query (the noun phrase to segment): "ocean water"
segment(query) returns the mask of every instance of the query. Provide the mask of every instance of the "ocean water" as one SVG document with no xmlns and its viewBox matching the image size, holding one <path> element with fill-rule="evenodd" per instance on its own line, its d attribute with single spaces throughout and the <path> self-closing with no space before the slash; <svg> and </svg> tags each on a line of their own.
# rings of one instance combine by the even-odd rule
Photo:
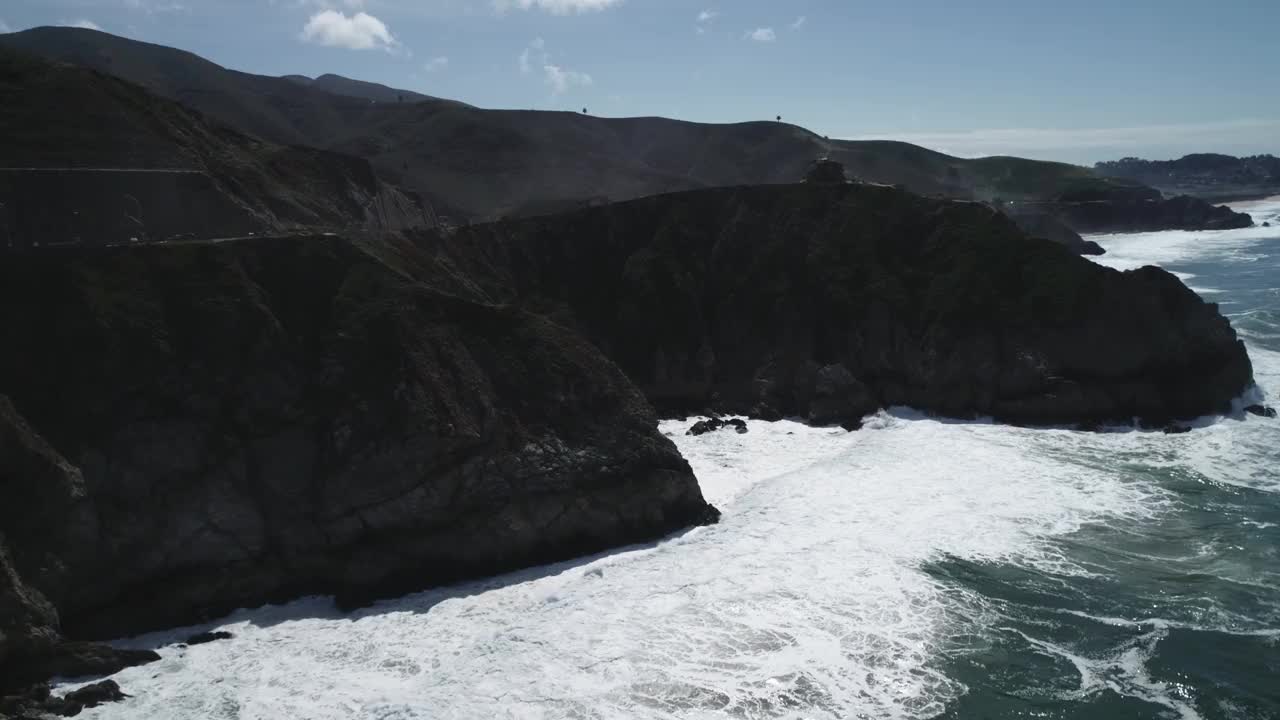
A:
<svg viewBox="0 0 1280 720">
<path fill-rule="evenodd" d="M 1119 430 L 1099 434 L 944 422 L 902 410 L 880 414 L 858 433 L 754 421 L 748 434 L 683 435 L 691 421 L 661 424 L 693 464 L 708 499 L 724 509 L 724 521 L 657 544 L 393 600 L 344 616 L 324 597 L 238 613 L 215 624 L 121 641 L 151 648 L 203 629 L 229 629 L 236 639 L 187 649 L 165 648 L 160 662 L 115 677 L 132 699 L 86 712 L 89 718 L 364 718 L 390 720 L 461 718 L 1083 718 L 1280 719 L 1280 422 L 1242 416 L 1203 419 L 1189 436 Z M 1248 343 L 1260 386 L 1253 400 L 1280 395 L 1280 228 L 1096 237 L 1110 252 L 1100 262 L 1121 268 L 1160 263 L 1223 308 Z M 1280 201 L 1247 208 L 1280 227 Z"/>
</svg>

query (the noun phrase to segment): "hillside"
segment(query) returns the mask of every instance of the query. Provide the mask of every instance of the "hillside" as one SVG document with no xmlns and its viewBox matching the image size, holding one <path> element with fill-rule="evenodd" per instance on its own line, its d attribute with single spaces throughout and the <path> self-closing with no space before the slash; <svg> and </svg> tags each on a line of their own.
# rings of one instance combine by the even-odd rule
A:
<svg viewBox="0 0 1280 720">
<path fill-rule="evenodd" d="M 112 73 L 201 111 L 218 120 L 271 141 L 330 149 L 370 159 L 383 177 L 427 197 L 438 211 L 461 221 L 527 214 L 598 200 L 618 200 L 701 187 L 795 182 L 815 158 L 827 154 L 845 164 L 852 175 L 867 181 L 900 185 L 922 194 L 960 198 L 1048 200 L 1084 188 L 1103 194 L 1131 187 L 1131 183 L 1101 178 L 1082 167 L 1013 158 L 960 159 L 905 143 L 888 141 L 830 141 L 801 127 L 771 122 L 712 125 L 657 118 L 600 118 L 576 113 L 480 109 L 441 99 L 392 104 L 340 96 L 294 79 L 258 76 L 227 69 L 182 51 L 76 28 L 39 28 L 0 37 L 0 43 Z"/>
<path fill-rule="evenodd" d="M 0 48 L 0 156 L 5 167 L 0 168 L 0 241 L 17 244 L 75 240 L 107 241 L 101 230 L 110 227 L 110 241 L 191 234 L 205 237 L 304 227 L 394 229 L 424 222 L 418 206 L 406 196 L 380 181 L 367 161 L 329 151 L 269 143 L 214 123 L 204 116 L 125 81 L 84 67 L 50 62 Z"/>
<path fill-rule="evenodd" d="M 1102 162 L 1094 166 L 1097 173 L 1108 177 L 1128 179 L 1147 184 L 1173 194 L 1184 194 L 1209 199 L 1280 195 L 1280 158 L 1270 155 L 1262 155 L 1239 158 L 1220 154 L 1191 154 L 1175 160 L 1154 161 L 1131 157 L 1116 161 Z"/>
<path fill-rule="evenodd" d="M 326 74 L 316 78 L 297 75 L 284 76 L 284 78 L 299 84 L 343 96 L 383 103 L 452 102 L 406 90 L 394 88 L 375 83 L 357 80 L 333 74 Z"/>
</svg>

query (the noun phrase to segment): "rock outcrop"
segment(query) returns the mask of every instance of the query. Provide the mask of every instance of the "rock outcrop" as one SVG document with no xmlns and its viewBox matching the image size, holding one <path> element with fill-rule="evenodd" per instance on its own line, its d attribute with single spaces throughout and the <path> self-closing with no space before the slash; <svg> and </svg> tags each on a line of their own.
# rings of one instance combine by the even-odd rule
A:
<svg viewBox="0 0 1280 720">
<path fill-rule="evenodd" d="M 0 472 L 0 678 L 11 684 L 55 674 L 106 672 L 149 657 L 101 655 L 104 646 L 70 643 L 201 621 L 240 608 L 312 593 L 336 593 L 344 604 L 649 540 L 716 517 L 675 445 L 657 431 L 655 412 L 619 369 L 573 332 L 523 309 L 492 304 L 465 276 L 406 245 L 314 236 L 204 243 L 45 249 L 0 255 L 0 393 Z"/>
<path fill-rule="evenodd" d="M 443 255 L 468 250 L 454 261 L 489 281 L 489 292 L 578 328 L 619 364 L 659 408 L 671 414 L 711 411 L 759 416 L 801 416 L 826 424 L 856 423 L 862 416 L 884 406 L 907 405 L 950 416 L 987 415 L 1015 423 L 1042 424 L 1141 420 L 1159 428 L 1175 419 L 1222 411 L 1253 382 L 1249 358 L 1226 319 L 1173 276 L 1154 267 L 1123 273 L 1098 266 L 1060 246 L 1027 237 L 1007 217 L 982 204 L 931 200 L 883 187 L 795 185 L 710 190 L 655 197 L 552 217 L 466 228 L 446 240 L 426 235 L 421 240 Z"/>
<path fill-rule="evenodd" d="M 1054 212 L 1071 228 L 1082 233 L 1145 232 L 1172 230 L 1225 230 L 1251 227 L 1254 223 L 1250 215 L 1237 212 L 1226 206 L 1216 206 L 1204 200 L 1188 196 L 1179 196 L 1174 198 L 1131 202 L 1104 200 L 1097 201 L 1061 202 L 1052 204 Z"/>
</svg>

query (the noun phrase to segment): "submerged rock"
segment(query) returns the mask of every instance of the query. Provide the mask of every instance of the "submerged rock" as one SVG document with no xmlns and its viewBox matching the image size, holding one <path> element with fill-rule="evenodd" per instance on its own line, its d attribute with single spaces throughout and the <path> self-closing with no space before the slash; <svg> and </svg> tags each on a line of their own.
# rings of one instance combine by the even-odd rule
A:
<svg viewBox="0 0 1280 720">
<path fill-rule="evenodd" d="M 699 436 L 719 430 L 732 428 L 739 434 L 744 434 L 748 432 L 748 427 L 745 420 L 738 418 L 723 419 L 717 418 L 712 418 L 705 420 L 696 422 L 685 434 L 692 436 Z"/>
<path fill-rule="evenodd" d="M 128 698 L 114 681 L 106 680 L 83 687 L 67 694 L 61 702 L 64 707 L 58 713 L 68 716 L 74 716 L 84 709 L 93 708 L 106 703 L 123 701 Z"/>
<path fill-rule="evenodd" d="M 234 634 L 224 631 L 217 631 L 215 632 L 207 632 L 194 635 L 185 640 L 183 644 L 190 646 L 195 646 L 225 640 L 234 639 Z"/>
<path fill-rule="evenodd" d="M 1173 435 L 1190 433 L 1192 429 L 1190 426 L 1174 424 L 1165 427 L 1163 431 L 1166 434 Z"/>
<path fill-rule="evenodd" d="M 1245 408 L 1245 412 L 1259 417 L 1270 418 L 1277 418 L 1277 410 L 1271 407 L 1260 405 L 1251 405 Z"/>
</svg>

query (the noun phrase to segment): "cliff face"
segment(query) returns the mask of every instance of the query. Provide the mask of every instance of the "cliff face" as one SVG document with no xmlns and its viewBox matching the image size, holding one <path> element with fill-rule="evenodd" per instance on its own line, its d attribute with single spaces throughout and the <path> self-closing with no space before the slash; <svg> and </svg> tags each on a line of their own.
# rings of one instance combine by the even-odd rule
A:
<svg viewBox="0 0 1280 720">
<path fill-rule="evenodd" d="M 1222 230 L 1252 227 L 1254 221 L 1248 214 L 1236 212 L 1225 206 L 1215 206 L 1204 200 L 1187 196 L 1179 196 L 1174 198 L 1133 202 L 1101 201 L 1065 202 L 1053 204 L 1053 211 L 1067 224 L 1077 231 L 1087 233 L 1138 232 L 1150 232 L 1170 230 Z"/>
<path fill-rule="evenodd" d="M 52 672 L 103 672 L 151 658 L 80 642 L 212 618 L 235 608 L 314 593 L 334 593 L 351 602 L 637 542 L 715 518 L 685 461 L 655 427 L 653 404 L 670 413 L 706 408 L 853 426 L 878 407 L 902 404 L 952 416 L 986 415 L 1027 424 L 1140 419 L 1153 424 L 1221 410 L 1251 382 L 1250 360 L 1226 320 L 1173 277 L 1153 267 L 1125 274 L 1095 266 L 1059 245 L 1026 236 L 1007 217 L 985 205 L 924 199 L 889 187 L 798 185 L 710 190 L 656 197 L 556 216 L 374 240 L 321 236 L 0 252 L 0 348 L 0 385 L 0 685 L 40 679 Z"/>
<path fill-rule="evenodd" d="M 205 244 L 51 249 L 0 256 L 0 346 L 23 351 L 0 353 L 0 390 L 9 435 L 0 434 L 0 608 L 0 678 L 33 666 L 33 654 L 57 656 L 62 635 L 78 639 L 110 637 L 214 617 L 232 609 L 326 591 L 352 601 L 574 556 L 649 539 L 714 517 L 684 459 L 657 430 L 654 411 L 626 377 L 585 340 L 537 315 L 490 304 L 453 273 L 406 246 L 379 244 L 377 250 L 324 236 Z"/>
<path fill-rule="evenodd" d="M 902 404 L 954 416 L 986 415 L 1028 424 L 1143 420 L 1151 425 L 1223 410 L 1252 382 L 1249 359 L 1226 319 L 1170 275 L 1153 267 L 1126 274 L 1096 266 L 1060 246 L 1027 238 L 1008 218 L 983 205 L 924 199 L 890 189 L 855 185 L 720 189 L 651 198 L 553 217 L 467 228 L 447 241 L 425 238 L 443 253 L 472 247 L 483 266 L 472 276 L 495 278 L 489 292 L 555 317 L 593 339 L 666 412 L 714 409 L 767 416 L 800 415 L 816 422 L 854 422 L 880 406 Z"/>
</svg>

